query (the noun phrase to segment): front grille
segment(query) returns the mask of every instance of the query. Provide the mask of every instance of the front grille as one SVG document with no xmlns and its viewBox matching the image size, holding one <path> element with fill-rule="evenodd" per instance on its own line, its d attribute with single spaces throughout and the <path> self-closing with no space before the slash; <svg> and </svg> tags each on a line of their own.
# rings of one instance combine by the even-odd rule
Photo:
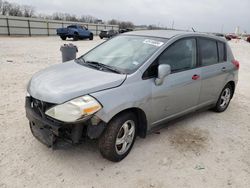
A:
<svg viewBox="0 0 250 188">
<path fill-rule="evenodd" d="M 44 117 L 45 116 L 45 112 L 50 108 L 56 104 L 46 102 L 36 99 L 32 97 L 30 97 L 30 101 L 31 109 L 33 109 L 35 113 L 39 115 L 40 117 Z"/>
</svg>

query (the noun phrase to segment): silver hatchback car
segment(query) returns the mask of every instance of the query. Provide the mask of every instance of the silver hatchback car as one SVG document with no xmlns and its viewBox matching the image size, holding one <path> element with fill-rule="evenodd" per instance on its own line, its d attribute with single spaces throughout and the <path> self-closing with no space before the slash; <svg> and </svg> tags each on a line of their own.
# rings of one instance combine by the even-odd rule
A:
<svg viewBox="0 0 250 188">
<path fill-rule="evenodd" d="M 152 31 L 135 31 L 119 35 L 101 44 L 75 60 L 50 67 L 35 74 L 28 84 L 26 102 L 26 115 L 30 123 L 30 127 L 33 134 L 38 140 L 50 147 L 56 147 L 58 141 L 62 140 L 77 144 L 87 137 L 91 139 L 98 139 L 100 152 L 106 158 L 112 161 L 120 161 L 128 155 L 134 143 L 136 136 L 145 137 L 147 132 L 158 125 L 202 108 L 211 108 L 218 112 L 222 112 L 226 110 L 234 93 L 238 78 L 239 62 L 235 60 L 227 42 L 221 38 L 211 35 L 185 32 L 157 30 Z"/>
</svg>

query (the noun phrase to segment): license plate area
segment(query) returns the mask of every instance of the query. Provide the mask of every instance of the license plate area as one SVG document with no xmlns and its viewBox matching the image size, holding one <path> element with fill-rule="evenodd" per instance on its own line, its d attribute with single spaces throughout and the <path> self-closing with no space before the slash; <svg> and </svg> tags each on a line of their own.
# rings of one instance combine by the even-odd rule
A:
<svg viewBox="0 0 250 188">
<path fill-rule="evenodd" d="M 30 124 L 30 128 L 32 133 L 34 137 L 40 141 L 42 143 L 49 147 L 52 147 L 55 141 L 55 136 L 51 130 L 46 126 L 36 121 L 31 121 Z"/>
</svg>

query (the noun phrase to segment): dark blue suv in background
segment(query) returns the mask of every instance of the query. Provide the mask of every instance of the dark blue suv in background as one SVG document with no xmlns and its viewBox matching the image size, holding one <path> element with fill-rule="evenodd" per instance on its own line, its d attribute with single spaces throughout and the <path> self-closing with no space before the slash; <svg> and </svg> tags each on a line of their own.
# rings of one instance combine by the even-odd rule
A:
<svg viewBox="0 0 250 188">
<path fill-rule="evenodd" d="M 57 35 L 59 35 L 60 36 L 62 40 L 66 40 L 68 38 L 73 38 L 73 40 L 84 39 L 88 38 L 89 40 L 93 40 L 93 33 L 88 30 L 89 29 L 84 26 L 78 25 L 71 25 L 66 28 L 58 28 L 57 31 Z"/>
</svg>

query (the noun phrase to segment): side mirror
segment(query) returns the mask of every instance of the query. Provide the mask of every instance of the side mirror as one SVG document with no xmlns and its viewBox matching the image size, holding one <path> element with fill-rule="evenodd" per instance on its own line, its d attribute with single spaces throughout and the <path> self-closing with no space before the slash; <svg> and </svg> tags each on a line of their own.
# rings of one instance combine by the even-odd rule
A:
<svg viewBox="0 0 250 188">
<path fill-rule="evenodd" d="M 170 65 L 166 64 L 160 64 L 158 67 L 158 75 L 156 79 L 155 80 L 155 84 L 157 85 L 161 85 L 163 82 L 165 77 L 166 77 L 171 73 L 171 69 Z"/>
</svg>

